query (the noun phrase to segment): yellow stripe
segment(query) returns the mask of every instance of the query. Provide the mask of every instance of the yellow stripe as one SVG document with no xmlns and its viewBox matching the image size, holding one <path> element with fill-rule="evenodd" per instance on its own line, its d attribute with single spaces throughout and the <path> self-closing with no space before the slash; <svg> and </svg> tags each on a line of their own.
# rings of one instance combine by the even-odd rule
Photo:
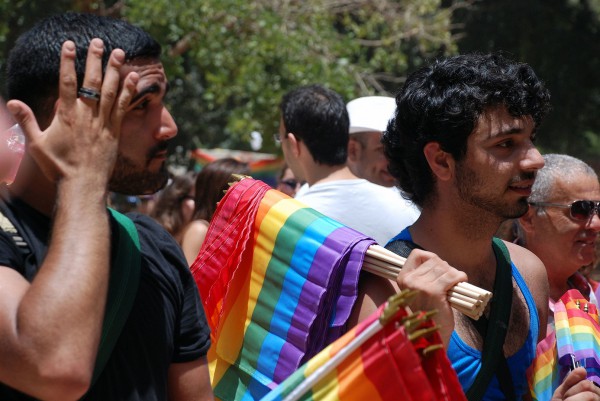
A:
<svg viewBox="0 0 600 401">
<path fill-rule="evenodd" d="M 236 297 L 228 314 L 224 316 L 218 340 L 211 349 L 216 346 L 216 352 L 219 356 L 219 362 L 211 364 L 210 369 L 213 387 L 221 380 L 230 364 L 224 361 L 233 363 L 241 351 L 245 334 L 250 323 L 265 276 L 266 270 L 272 255 L 276 236 L 290 214 L 306 206 L 293 199 L 284 199 L 272 205 L 262 221 L 253 254 L 251 277 L 246 283 L 242 291 L 237 294 L 227 294 Z M 262 202 L 260 207 L 269 207 L 267 202 Z"/>
</svg>

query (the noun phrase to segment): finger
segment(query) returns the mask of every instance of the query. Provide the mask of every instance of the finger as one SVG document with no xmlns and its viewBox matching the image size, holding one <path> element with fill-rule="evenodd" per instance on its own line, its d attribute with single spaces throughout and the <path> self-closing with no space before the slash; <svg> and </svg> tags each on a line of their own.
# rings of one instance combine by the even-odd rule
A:
<svg viewBox="0 0 600 401">
<path fill-rule="evenodd" d="M 128 74 L 123 82 L 123 86 L 117 100 L 116 107 L 113 108 L 113 115 L 112 119 L 113 123 L 120 127 L 122 121 L 125 115 L 129 110 L 131 102 L 136 91 L 139 78 L 139 74 L 133 72 Z"/>
<path fill-rule="evenodd" d="M 59 98 L 61 99 L 61 103 L 67 108 L 71 108 L 74 104 L 77 98 L 77 78 L 75 68 L 76 47 L 72 41 L 65 41 L 62 46 L 61 53 L 59 85 Z"/>
<path fill-rule="evenodd" d="M 102 40 L 97 38 L 92 39 L 88 48 L 87 58 L 86 59 L 85 74 L 82 86 L 83 91 L 87 89 L 93 91 L 100 93 L 102 82 L 102 58 L 104 47 Z M 83 96 L 79 96 L 79 98 L 87 103 L 97 104 L 97 100 Z"/>
<path fill-rule="evenodd" d="M 437 258 L 437 255 L 434 253 L 418 249 L 413 249 L 409 255 L 402 269 L 404 271 L 409 271 L 417 269 L 421 265 L 427 261 L 433 258 Z"/>
<path fill-rule="evenodd" d="M 446 291 L 450 290 L 452 287 L 460 282 L 467 281 L 467 277 L 466 273 L 456 269 L 443 260 L 430 259 L 423 264 L 421 268 L 413 271 L 414 280 L 425 281 L 429 281 L 433 284 L 442 288 Z"/>
<path fill-rule="evenodd" d="M 467 281 L 467 274 L 452 267 L 436 255 L 430 252 L 415 250 L 409 255 L 409 257 L 398 277 L 398 285 L 403 286 L 410 285 L 425 289 L 430 285 L 435 285 L 435 289 L 441 287 L 446 291 L 451 288 L 459 282 Z"/>
<path fill-rule="evenodd" d="M 554 393 L 555 397 L 557 396 L 561 399 L 566 399 L 573 396 L 579 395 L 580 397 L 587 393 L 586 399 L 597 399 L 600 394 L 600 389 L 591 381 L 587 379 L 587 373 L 584 367 L 579 367 L 569 373 L 562 383 Z M 595 397 L 591 396 L 595 393 Z"/>
<path fill-rule="evenodd" d="M 31 109 L 23 102 L 16 100 L 12 100 L 7 103 L 7 108 L 21 128 L 26 139 L 27 143 L 32 143 L 41 133 L 38 123 Z"/>
<path fill-rule="evenodd" d="M 108 117 L 111 113 L 119 90 L 120 74 L 121 67 L 123 66 L 125 59 L 125 53 L 120 49 L 115 49 L 110 55 L 106 69 L 104 79 L 102 83 L 101 91 L 102 95 L 100 99 L 100 109 L 102 114 Z"/>
</svg>

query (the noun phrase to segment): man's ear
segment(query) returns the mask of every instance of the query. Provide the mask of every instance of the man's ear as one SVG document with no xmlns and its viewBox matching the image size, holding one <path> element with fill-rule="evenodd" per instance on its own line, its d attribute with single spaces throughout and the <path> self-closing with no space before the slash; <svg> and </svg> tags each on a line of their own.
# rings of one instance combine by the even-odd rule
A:
<svg viewBox="0 0 600 401">
<path fill-rule="evenodd" d="M 299 158 L 302 153 L 301 141 L 300 139 L 295 137 L 296 136 L 292 133 L 287 133 L 287 136 L 285 140 L 289 142 L 289 147 L 294 157 Z"/>
<path fill-rule="evenodd" d="M 359 160 L 360 156 L 361 148 L 361 144 L 357 140 L 350 137 L 348 144 L 348 160 L 352 162 L 355 162 Z"/>
<path fill-rule="evenodd" d="M 437 142 L 430 142 L 425 145 L 423 151 L 426 159 L 432 171 L 436 178 L 442 181 L 450 180 L 454 174 L 455 161 L 451 154 L 442 150 L 441 145 Z"/>
</svg>

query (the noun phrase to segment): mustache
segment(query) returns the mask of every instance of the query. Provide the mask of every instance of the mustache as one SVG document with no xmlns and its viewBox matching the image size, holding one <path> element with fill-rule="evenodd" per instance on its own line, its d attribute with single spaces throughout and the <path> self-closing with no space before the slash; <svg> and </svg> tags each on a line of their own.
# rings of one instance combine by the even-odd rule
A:
<svg viewBox="0 0 600 401">
<path fill-rule="evenodd" d="M 513 177 L 512 177 L 509 183 L 509 185 L 511 185 L 522 181 L 533 180 L 534 180 L 536 176 L 536 172 L 525 172 Z"/>
<path fill-rule="evenodd" d="M 150 159 L 154 158 L 157 154 L 165 151 L 168 150 L 169 144 L 167 141 L 163 141 L 154 146 L 149 150 L 148 155 L 148 159 Z"/>
</svg>

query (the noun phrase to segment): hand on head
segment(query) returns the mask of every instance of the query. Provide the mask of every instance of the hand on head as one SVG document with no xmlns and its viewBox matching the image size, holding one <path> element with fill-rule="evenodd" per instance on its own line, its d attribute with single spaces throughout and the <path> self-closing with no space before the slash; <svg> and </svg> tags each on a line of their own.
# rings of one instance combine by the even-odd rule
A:
<svg viewBox="0 0 600 401">
<path fill-rule="evenodd" d="M 436 309 L 438 313 L 433 318 L 440 331 L 443 342 L 447 346 L 454 327 L 454 318 L 447 294 L 450 289 L 460 282 L 467 282 L 467 274 L 454 268 L 433 253 L 416 249 L 411 252 L 397 278 L 397 283 L 400 289 L 410 289 L 419 290 L 418 294 L 409 305 L 413 311 L 420 310 L 426 311 Z"/>
<path fill-rule="evenodd" d="M 121 122 L 134 93 L 138 77 L 135 73 L 129 74 L 124 80 L 120 90 L 120 70 L 125 61 L 124 51 L 117 49 L 111 53 L 104 76 L 102 72 L 102 58 L 104 47 L 101 39 L 92 39 L 88 50 L 83 88 L 87 88 L 87 94 L 80 91 L 78 98 L 77 81 L 75 67 L 75 46 L 70 40 L 63 43 L 61 54 L 59 97 L 55 105 L 54 119 L 43 132 L 31 109 L 23 102 L 16 100 L 8 101 L 7 106 L 24 131 L 27 141 L 28 151 L 47 177 L 54 181 L 71 177 L 95 178 L 95 184 L 106 187 L 116 159 L 120 133 Z M 91 97 L 95 91 L 101 94 L 99 100 Z"/>
</svg>

